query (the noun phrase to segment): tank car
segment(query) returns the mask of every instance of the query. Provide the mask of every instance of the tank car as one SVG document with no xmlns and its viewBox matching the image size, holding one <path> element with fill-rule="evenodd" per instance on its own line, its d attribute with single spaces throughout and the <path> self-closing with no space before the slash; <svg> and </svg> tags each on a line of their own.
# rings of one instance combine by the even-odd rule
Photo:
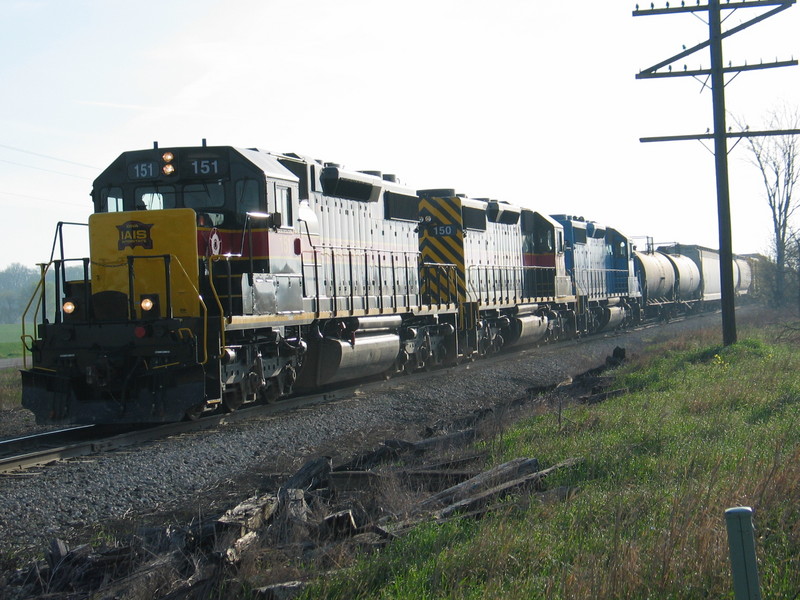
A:
<svg viewBox="0 0 800 600">
<path fill-rule="evenodd" d="M 641 285 L 645 312 L 648 317 L 668 318 L 677 314 L 719 307 L 721 296 L 720 257 L 716 250 L 695 245 L 673 244 L 659 247 L 656 251 L 649 247 L 646 251 L 634 253 L 636 273 Z M 734 291 L 737 296 L 746 296 L 752 286 L 752 271 L 748 260 L 738 257 L 733 257 Z"/>
</svg>

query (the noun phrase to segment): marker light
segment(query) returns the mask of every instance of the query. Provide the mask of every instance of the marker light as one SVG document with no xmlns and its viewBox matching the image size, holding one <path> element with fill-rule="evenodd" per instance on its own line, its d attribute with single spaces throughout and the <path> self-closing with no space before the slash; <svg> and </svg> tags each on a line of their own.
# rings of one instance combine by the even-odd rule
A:
<svg viewBox="0 0 800 600">
<path fill-rule="evenodd" d="M 167 164 L 162 167 L 162 172 L 166 175 L 170 175 L 174 173 L 175 169 L 174 165 L 171 164 Z"/>
<path fill-rule="evenodd" d="M 162 160 L 166 163 L 171 163 L 174 158 L 174 156 L 172 152 L 165 152 L 162 156 Z"/>
<path fill-rule="evenodd" d="M 141 301 L 140 305 L 143 311 L 151 311 L 154 306 L 153 300 L 149 298 L 145 298 Z"/>
<path fill-rule="evenodd" d="M 71 301 L 65 301 L 62 307 L 64 313 L 68 314 L 72 314 L 75 310 L 76 309 L 76 305 Z"/>
</svg>

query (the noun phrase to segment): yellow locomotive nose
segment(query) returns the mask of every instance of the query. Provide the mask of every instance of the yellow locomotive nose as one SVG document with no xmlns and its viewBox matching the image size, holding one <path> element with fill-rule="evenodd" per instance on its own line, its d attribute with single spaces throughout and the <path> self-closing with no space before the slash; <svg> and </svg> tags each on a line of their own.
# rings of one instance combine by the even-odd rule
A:
<svg viewBox="0 0 800 600">
<path fill-rule="evenodd" d="M 160 316 L 190 317 L 199 316 L 198 282 L 199 278 L 197 243 L 196 214 L 192 209 L 180 208 L 135 213 L 137 218 L 132 218 L 132 213 L 96 213 L 90 216 L 89 222 L 92 269 L 92 290 L 94 294 L 109 291 L 122 293 L 129 297 L 132 311 L 136 307 L 141 318 L 153 318 L 159 307 L 163 310 L 169 309 L 171 315 L 164 314 Z"/>
</svg>

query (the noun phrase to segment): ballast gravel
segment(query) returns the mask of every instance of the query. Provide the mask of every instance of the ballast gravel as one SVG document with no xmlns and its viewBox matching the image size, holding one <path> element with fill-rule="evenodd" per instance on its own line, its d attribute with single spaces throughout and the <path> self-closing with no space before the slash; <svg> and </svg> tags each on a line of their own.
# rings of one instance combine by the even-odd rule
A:
<svg viewBox="0 0 800 600">
<path fill-rule="evenodd" d="M 41 557 L 51 539 L 60 538 L 75 544 L 93 541 L 86 538 L 91 527 L 122 520 L 145 521 L 157 513 L 162 515 L 171 510 L 210 517 L 257 492 L 266 474 L 289 474 L 311 456 L 328 455 L 341 462 L 387 438 L 419 439 L 426 427 L 440 421 L 451 421 L 479 409 L 524 396 L 529 388 L 557 383 L 604 362 L 617 346 L 626 348 L 629 358 L 648 344 L 686 330 L 718 326 L 719 317 L 712 315 L 645 330 L 533 348 L 419 376 L 397 377 L 381 385 L 357 390 L 343 399 L 286 414 L 223 425 L 212 430 L 160 439 L 142 446 L 54 464 L 17 475 L 0 476 L 0 556 Z"/>
</svg>

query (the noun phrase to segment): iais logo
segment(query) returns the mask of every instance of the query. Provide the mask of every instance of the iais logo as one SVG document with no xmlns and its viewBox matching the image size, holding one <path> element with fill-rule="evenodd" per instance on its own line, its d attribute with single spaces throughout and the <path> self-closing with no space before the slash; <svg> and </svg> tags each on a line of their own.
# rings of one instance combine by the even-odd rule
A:
<svg viewBox="0 0 800 600">
<path fill-rule="evenodd" d="M 119 233 L 118 250 L 122 250 L 139 246 L 147 250 L 153 249 L 153 241 L 149 232 L 154 224 L 147 224 L 137 221 L 132 220 L 117 226 Z"/>
</svg>

